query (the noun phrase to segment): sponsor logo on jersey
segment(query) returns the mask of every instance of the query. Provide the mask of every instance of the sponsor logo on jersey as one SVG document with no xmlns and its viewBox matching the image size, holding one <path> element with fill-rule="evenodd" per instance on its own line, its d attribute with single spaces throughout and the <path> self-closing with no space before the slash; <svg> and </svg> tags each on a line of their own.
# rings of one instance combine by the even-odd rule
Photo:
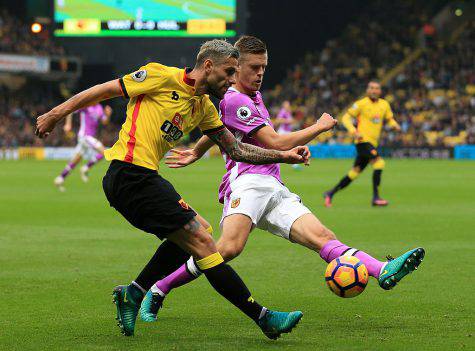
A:
<svg viewBox="0 0 475 351">
<path fill-rule="evenodd" d="M 254 117 L 246 123 L 246 125 L 250 125 L 256 121 L 258 117 Z"/>
<path fill-rule="evenodd" d="M 174 92 L 173 90 L 171 99 L 175 101 L 178 101 L 179 97 L 178 93 L 175 91 Z"/>
<path fill-rule="evenodd" d="M 147 75 L 147 71 L 145 70 L 139 70 L 131 74 L 132 79 L 136 82 L 142 82 L 146 79 Z"/>
<path fill-rule="evenodd" d="M 172 120 L 172 124 L 177 127 L 181 130 L 184 128 L 182 128 L 183 124 L 183 117 L 178 113 L 176 113 Z"/>
<path fill-rule="evenodd" d="M 233 200 L 232 200 L 231 204 L 231 208 L 233 208 L 233 209 L 238 207 L 240 203 L 240 198 L 238 198 Z"/>
<path fill-rule="evenodd" d="M 246 121 L 249 117 L 250 119 L 251 114 L 251 110 L 246 106 L 242 106 L 237 109 L 237 117 L 241 120 Z"/>
</svg>

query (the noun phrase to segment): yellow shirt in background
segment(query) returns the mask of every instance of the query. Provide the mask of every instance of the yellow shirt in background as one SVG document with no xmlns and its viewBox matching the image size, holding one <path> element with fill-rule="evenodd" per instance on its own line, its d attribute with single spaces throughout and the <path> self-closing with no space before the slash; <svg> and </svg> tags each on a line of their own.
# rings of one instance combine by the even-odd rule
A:
<svg viewBox="0 0 475 351">
<path fill-rule="evenodd" d="M 380 98 L 376 101 L 372 101 L 369 97 L 366 97 L 357 101 L 349 108 L 347 112 L 343 117 L 342 122 L 346 129 L 351 133 L 357 132 L 362 136 L 355 141 L 355 143 L 360 143 L 367 142 L 371 143 L 374 147 L 378 146 L 380 136 L 383 125 L 385 122 L 392 126 L 398 125 L 394 118 L 390 105 L 385 99 Z M 356 128 L 353 123 L 353 118 L 356 119 Z"/>
</svg>

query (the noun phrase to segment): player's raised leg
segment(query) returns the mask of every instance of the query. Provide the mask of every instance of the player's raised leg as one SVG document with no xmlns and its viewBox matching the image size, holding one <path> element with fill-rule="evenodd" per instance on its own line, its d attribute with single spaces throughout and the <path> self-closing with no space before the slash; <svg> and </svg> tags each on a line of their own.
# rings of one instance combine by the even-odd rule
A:
<svg viewBox="0 0 475 351">
<path fill-rule="evenodd" d="M 183 230 L 172 233 L 168 238 L 184 249 L 192 254 L 196 262 L 197 267 L 201 270 L 215 290 L 238 308 L 251 319 L 257 323 L 266 336 L 272 339 L 276 339 L 283 333 L 290 332 L 297 324 L 303 315 L 300 311 L 290 312 L 291 313 L 270 311 L 255 301 L 245 284 L 233 269 L 228 265 L 224 261 L 217 249 L 211 236 L 199 222 L 194 219 L 185 226 Z"/>
<path fill-rule="evenodd" d="M 388 206 L 388 201 L 380 197 L 379 190 L 380 185 L 381 181 L 382 172 L 385 166 L 385 162 L 383 158 L 378 157 L 372 161 L 373 173 L 372 181 L 373 185 L 373 193 L 372 206 Z"/>
<path fill-rule="evenodd" d="M 409 251 L 395 259 L 391 259 L 387 262 L 380 261 L 363 251 L 348 246 L 337 240 L 335 234 L 327 228 L 312 214 L 305 214 L 295 221 L 291 229 L 290 240 L 296 242 L 313 250 L 319 252 L 321 258 L 327 262 L 329 262 L 338 257 L 344 255 L 351 255 L 356 257 L 362 261 L 368 270 L 369 275 L 377 279 L 381 287 L 386 290 L 391 289 L 405 276 L 416 269 L 422 261 L 425 253 L 423 248 L 416 248 Z"/>
<path fill-rule="evenodd" d="M 80 161 L 81 161 L 82 157 L 81 153 L 77 152 L 75 155 L 68 163 L 60 174 L 54 179 L 54 183 L 62 193 L 63 191 L 64 193 L 65 189 L 64 184 L 65 180 L 74 169 Z"/>
</svg>

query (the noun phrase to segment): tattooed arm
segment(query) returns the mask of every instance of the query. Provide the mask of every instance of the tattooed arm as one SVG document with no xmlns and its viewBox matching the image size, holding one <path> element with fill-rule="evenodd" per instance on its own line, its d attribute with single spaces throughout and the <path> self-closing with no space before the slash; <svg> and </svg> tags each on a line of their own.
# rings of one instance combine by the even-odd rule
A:
<svg viewBox="0 0 475 351">
<path fill-rule="evenodd" d="M 171 154 L 166 157 L 165 163 L 171 168 L 179 168 L 184 167 L 196 161 L 203 156 L 208 149 L 215 143 L 231 157 L 234 161 L 255 164 L 286 163 L 294 164 L 301 163 L 309 164 L 310 152 L 306 146 L 299 146 L 287 151 L 280 151 L 269 149 L 265 149 L 252 145 L 238 141 L 232 133 L 225 127 L 213 133 L 210 133 L 202 137 L 197 143 L 193 149 L 182 150 L 176 149 L 170 150 Z"/>
<path fill-rule="evenodd" d="M 284 162 L 284 152 L 275 150 L 267 150 L 259 148 L 258 147 L 243 143 L 237 140 L 233 134 L 226 128 L 222 128 L 222 129 L 214 133 L 208 135 L 208 137 L 230 156 L 234 161 L 255 164 L 277 163 Z"/>
</svg>

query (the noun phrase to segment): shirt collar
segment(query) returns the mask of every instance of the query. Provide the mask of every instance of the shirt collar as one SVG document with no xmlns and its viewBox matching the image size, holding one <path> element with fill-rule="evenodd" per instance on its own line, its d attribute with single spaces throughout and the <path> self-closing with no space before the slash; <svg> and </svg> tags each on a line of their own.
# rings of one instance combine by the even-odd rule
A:
<svg viewBox="0 0 475 351">
<path fill-rule="evenodd" d="M 262 103 L 261 102 L 261 100 L 259 92 L 257 91 L 255 95 L 249 96 L 251 95 L 246 95 L 256 104 Z M 236 89 L 237 88 L 231 87 L 227 89 L 229 90 L 227 91 L 232 91 L 240 93 L 242 93 Z"/>
<path fill-rule="evenodd" d="M 195 79 L 190 78 L 187 74 L 191 72 L 192 70 L 192 68 L 185 67 L 183 77 L 183 82 L 189 86 L 193 88 L 194 88 L 195 84 Z"/>
</svg>

